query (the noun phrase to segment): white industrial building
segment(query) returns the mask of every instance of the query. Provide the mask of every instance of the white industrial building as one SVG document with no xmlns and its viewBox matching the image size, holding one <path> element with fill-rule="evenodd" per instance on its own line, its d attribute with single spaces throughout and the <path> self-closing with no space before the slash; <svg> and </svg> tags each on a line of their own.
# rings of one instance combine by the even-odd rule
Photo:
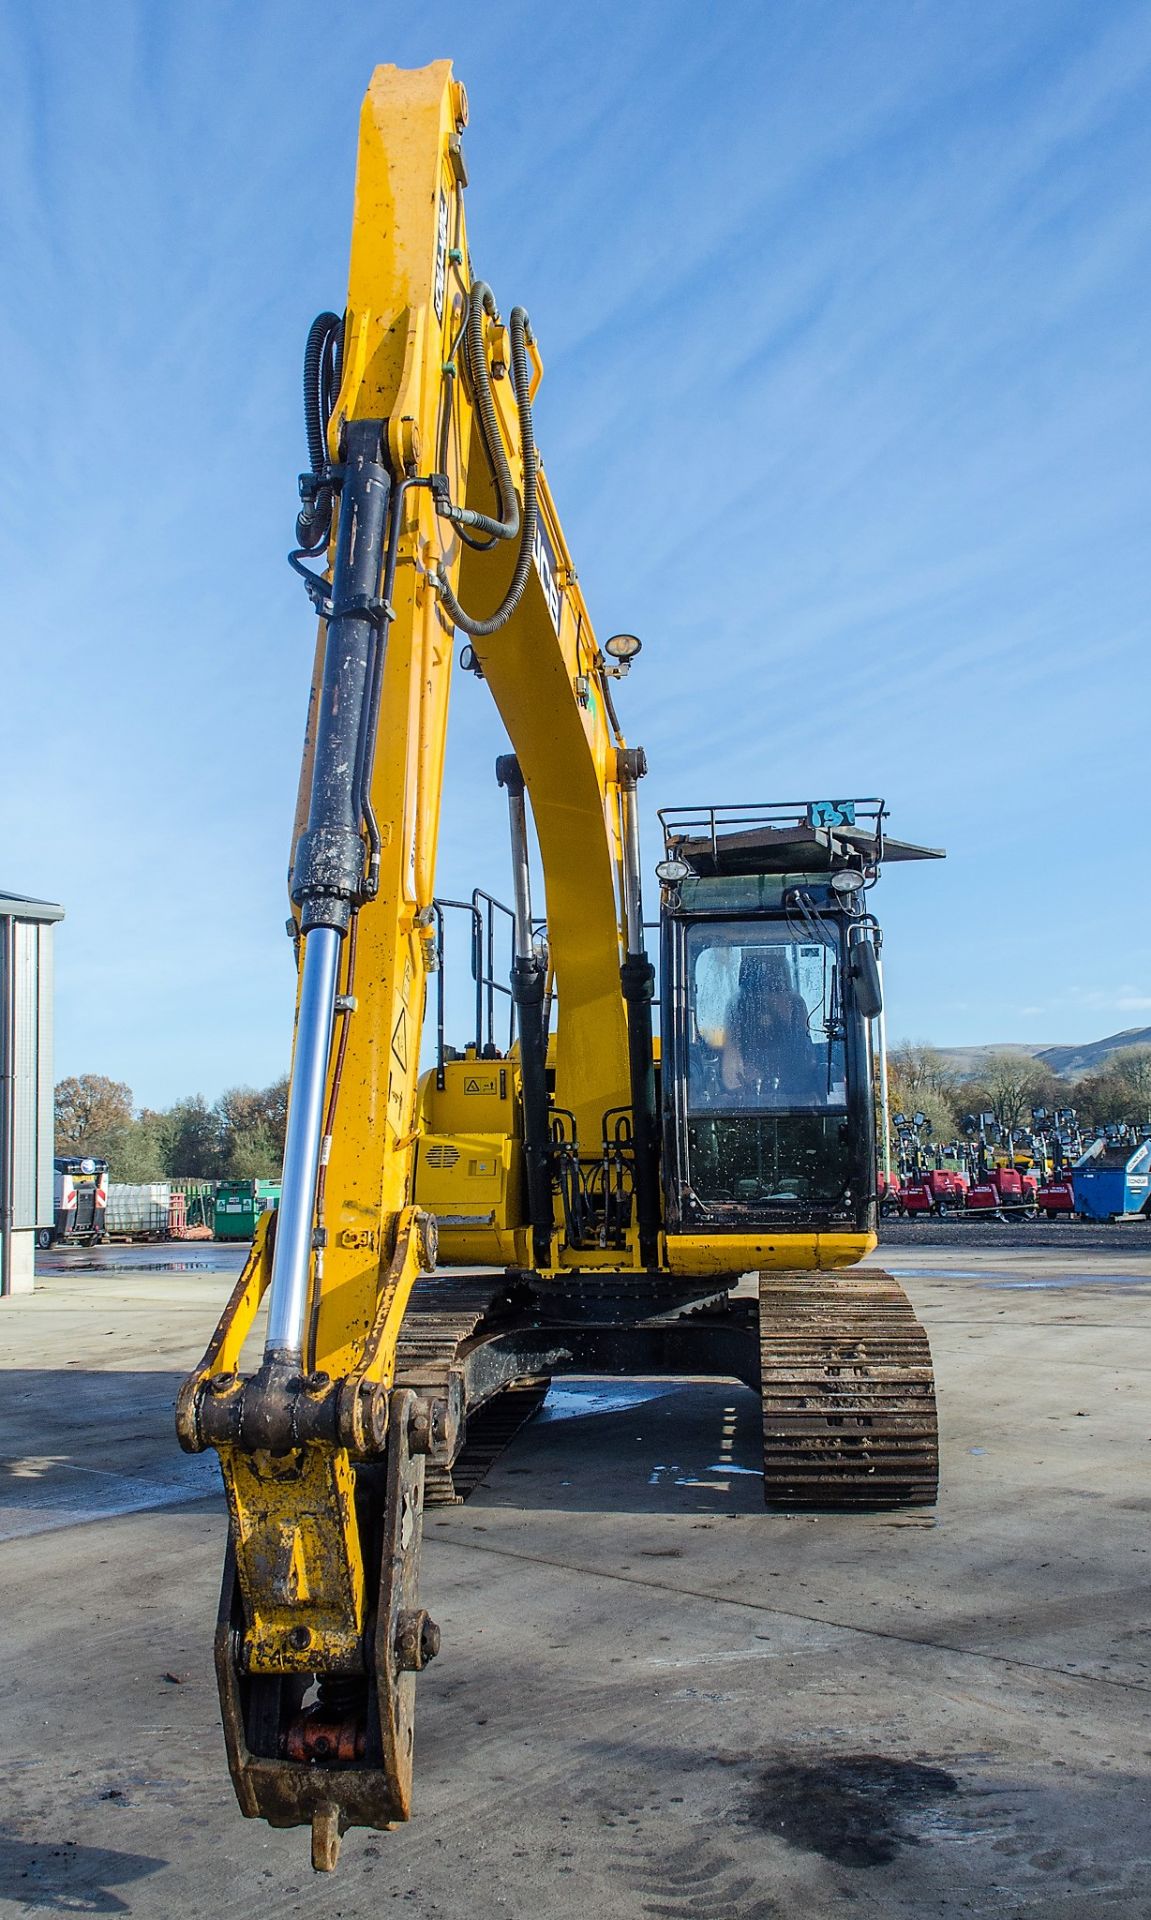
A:
<svg viewBox="0 0 1151 1920">
<path fill-rule="evenodd" d="M 0 1296 L 33 1290 L 36 1231 L 54 1223 L 53 932 L 65 912 L 59 905 L 0 891 Z"/>
</svg>

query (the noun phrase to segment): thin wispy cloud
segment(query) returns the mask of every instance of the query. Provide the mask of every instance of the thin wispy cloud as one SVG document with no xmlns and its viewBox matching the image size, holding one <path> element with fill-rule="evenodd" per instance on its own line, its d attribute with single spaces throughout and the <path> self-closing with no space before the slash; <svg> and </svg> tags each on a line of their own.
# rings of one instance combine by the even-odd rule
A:
<svg viewBox="0 0 1151 1920">
<path fill-rule="evenodd" d="M 321 28 L 303 0 L 180 9 L 113 0 L 99 10 L 10 9 L 0 27 L 8 91 L 0 144 L 0 219 L 11 294 L 0 320 L 19 478 L 0 522 L 10 638 L 0 739 L 0 884 L 61 898 L 69 911 L 59 939 L 59 1067 L 125 1076 L 147 1101 L 274 1075 L 288 1053 L 293 977 L 283 926 L 288 842 L 312 646 L 309 609 L 284 564 L 303 453 L 298 394 L 301 343 L 313 312 L 341 300 L 360 97 L 374 63 L 452 57 L 471 94 L 469 225 L 477 260 L 502 301 L 530 307 L 548 366 L 536 422 L 596 626 L 640 631 L 646 650 L 620 697 L 627 731 L 649 751 L 648 820 L 663 803 L 854 791 L 887 795 L 895 833 L 949 847 L 947 866 L 891 873 L 881 893 L 893 1027 L 948 1042 L 1091 1038 L 1147 1011 L 1151 920 L 1138 872 L 1145 766 L 1151 387 L 1144 334 L 1151 273 L 1151 15 L 1134 0 L 857 8 L 838 0 L 657 0 L 481 14 L 456 0 L 423 17 L 364 0 L 332 0 Z M 440 886 L 506 891 L 505 816 L 491 770 L 503 740 L 486 688 L 467 678 L 454 693 Z"/>
</svg>

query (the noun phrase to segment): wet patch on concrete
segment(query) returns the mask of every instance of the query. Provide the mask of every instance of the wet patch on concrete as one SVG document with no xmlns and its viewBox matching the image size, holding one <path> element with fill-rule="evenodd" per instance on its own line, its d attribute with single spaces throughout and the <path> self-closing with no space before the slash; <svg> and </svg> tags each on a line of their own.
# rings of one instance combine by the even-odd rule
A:
<svg viewBox="0 0 1151 1920">
<path fill-rule="evenodd" d="M 592 1381 L 577 1384 L 567 1380 L 550 1387 L 540 1412 L 535 1417 L 535 1424 L 580 1418 L 592 1415 L 621 1412 L 678 1391 L 681 1382 L 655 1383 L 631 1382 L 621 1384 Z"/>
<path fill-rule="evenodd" d="M 67 1274 L 84 1273 L 199 1273 L 238 1272 L 240 1263 L 233 1257 L 208 1255 L 202 1259 L 161 1260 L 124 1260 L 111 1259 L 71 1262 L 67 1266 L 48 1270 Z"/>
<path fill-rule="evenodd" d="M 1151 1287 L 1151 1271 L 1141 1274 L 1080 1273 L 1032 1279 L 988 1279 L 983 1282 L 984 1290 L 1039 1291 L 1073 1289 L 1084 1285 L 1135 1288 Z"/>
<path fill-rule="evenodd" d="M 195 1240 L 178 1240 L 134 1244 L 118 1241 L 112 1245 L 80 1248 L 58 1247 L 36 1255 L 37 1292 L 52 1288 L 54 1282 L 69 1282 L 76 1278 L 108 1274 L 142 1276 L 157 1274 L 190 1275 L 239 1274 L 251 1250 L 247 1242 Z"/>
<path fill-rule="evenodd" d="M 863 1869 L 889 1864 L 902 1847 L 921 1843 L 915 1822 L 959 1789 L 957 1777 L 943 1768 L 871 1753 L 804 1761 L 780 1761 L 768 1766 L 758 1777 L 747 1814 L 751 1823 L 800 1851 L 817 1854 L 839 1866 Z"/>
<path fill-rule="evenodd" d="M 986 1268 L 978 1270 L 963 1270 L 944 1266 L 934 1267 L 908 1267 L 891 1264 L 886 1270 L 897 1279 L 984 1280 L 989 1272 Z"/>
</svg>

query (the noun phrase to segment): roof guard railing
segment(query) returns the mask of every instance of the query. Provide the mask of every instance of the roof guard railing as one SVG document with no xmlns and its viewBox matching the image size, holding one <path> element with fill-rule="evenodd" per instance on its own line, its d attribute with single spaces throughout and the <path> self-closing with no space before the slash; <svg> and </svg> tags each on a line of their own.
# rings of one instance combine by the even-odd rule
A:
<svg viewBox="0 0 1151 1920">
<path fill-rule="evenodd" d="M 797 835 L 804 833 L 850 834 L 861 831 L 874 842 L 874 860 L 882 862 L 884 837 L 883 824 L 888 815 L 884 800 L 876 797 L 859 798 L 665 808 L 658 815 L 663 832 L 666 852 L 670 856 L 685 842 L 708 841 L 713 859 L 718 857 L 720 838 L 758 828 L 794 829 Z"/>
</svg>

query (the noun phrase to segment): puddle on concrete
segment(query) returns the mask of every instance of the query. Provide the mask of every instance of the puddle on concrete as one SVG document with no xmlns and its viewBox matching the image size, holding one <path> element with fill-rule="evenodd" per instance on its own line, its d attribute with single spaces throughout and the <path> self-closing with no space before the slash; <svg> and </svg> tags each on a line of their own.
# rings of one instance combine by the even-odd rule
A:
<svg viewBox="0 0 1151 1920">
<path fill-rule="evenodd" d="M 122 1260 L 89 1261 L 69 1263 L 68 1268 L 52 1269 L 53 1273 L 59 1272 L 72 1273 L 190 1273 L 239 1272 L 235 1262 L 226 1258 L 207 1258 L 200 1260 L 178 1260 L 145 1262 Z"/>
<path fill-rule="evenodd" d="M 979 1270 L 964 1270 L 949 1268 L 907 1267 L 893 1265 L 888 1269 L 896 1279 L 959 1279 L 976 1281 L 989 1290 L 1047 1290 L 1073 1288 L 1083 1284 L 1105 1284 L 1129 1286 L 1151 1286 L 1151 1270 L 1145 1275 L 1128 1275 L 1078 1272 L 1038 1278 L 1023 1278 L 1009 1270 L 986 1268 Z"/>
<path fill-rule="evenodd" d="M 887 1269 L 895 1279 L 911 1278 L 916 1279 L 983 1279 L 990 1270 L 984 1269 L 977 1271 L 959 1270 L 948 1267 L 930 1268 L 919 1267 L 913 1268 L 892 1265 Z"/>
<path fill-rule="evenodd" d="M 680 1383 L 632 1383 L 590 1382 L 586 1385 L 567 1382 L 550 1387 L 540 1412 L 535 1416 L 535 1423 L 572 1419 L 593 1415 L 623 1411 L 677 1391 Z"/>
<path fill-rule="evenodd" d="M 648 1485 L 653 1486 L 660 1486 L 670 1477 L 671 1484 L 680 1487 L 716 1489 L 719 1483 L 700 1478 L 700 1474 L 714 1471 L 708 1468 L 696 1469 L 686 1468 L 678 1464 L 656 1464 L 648 1475 Z M 730 1469 L 723 1468 L 719 1470 L 725 1473 Z"/>
<path fill-rule="evenodd" d="M 997 1279 L 984 1281 L 986 1290 L 1064 1290 L 1086 1285 L 1101 1285 L 1125 1287 L 1151 1287 L 1151 1272 L 1144 1274 L 1082 1274 L 1064 1275 L 1042 1279 Z"/>
<path fill-rule="evenodd" d="M 843 1868 L 871 1868 L 889 1863 L 903 1846 L 919 1844 L 925 1816 L 936 1815 L 938 1803 L 959 1790 L 956 1776 L 942 1768 L 870 1753 L 803 1762 L 782 1761 L 769 1766 L 759 1775 L 748 1811 L 751 1821 L 794 1848 L 819 1855 Z"/>
<path fill-rule="evenodd" d="M 721 1493 L 730 1492 L 729 1481 L 732 1476 L 744 1476 L 762 1480 L 762 1467 L 753 1468 L 728 1461 L 698 1468 L 686 1467 L 680 1464 L 656 1464 L 648 1475 L 648 1485 L 654 1487 L 669 1483 L 677 1487 L 700 1489 Z M 712 1479 L 704 1476 L 719 1476 Z"/>
</svg>

